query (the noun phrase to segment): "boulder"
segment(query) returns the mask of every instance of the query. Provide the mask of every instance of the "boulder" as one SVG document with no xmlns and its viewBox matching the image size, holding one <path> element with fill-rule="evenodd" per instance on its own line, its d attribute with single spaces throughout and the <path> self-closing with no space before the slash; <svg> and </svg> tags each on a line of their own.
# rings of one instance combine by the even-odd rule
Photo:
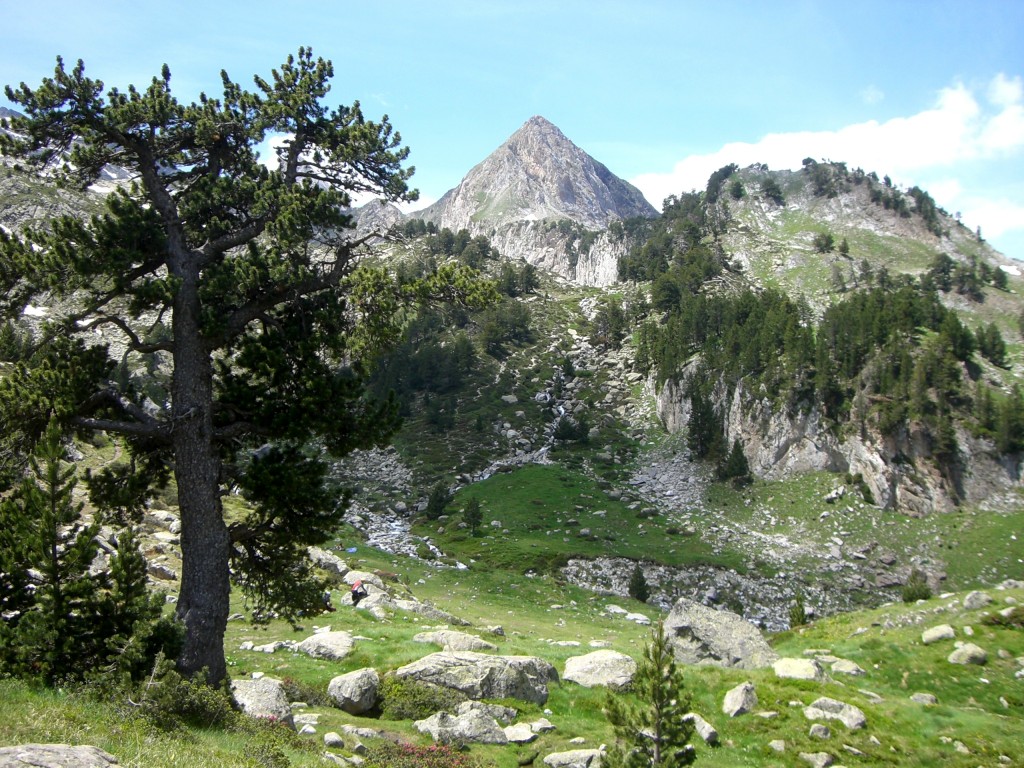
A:
<svg viewBox="0 0 1024 768">
<path fill-rule="evenodd" d="M 816 660 L 800 658 L 780 658 L 773 663 L 773 669 L 777 678 L 817 681 L 822 681 L 825 677 L 824 670 Z"/>
<path fill-rule="evenodd" d="M 319 632 L 298 643 L 297 650 L 312 657 L 330 660 L 342 660 L 352 651 L 355 641 L 349 632 L 342 631 Z"/>
<path fill-rule="evenodd" d="M 27 745 L 0 747 L 0 768 L 102 768 L 118 764 L 118 759 L 97 747 L 88 745 L 72 746 L 64 744 L 25 744 Z"/>
<path fill-rule="evenodd" d="M 833 765 L 834 759 L 832 755 L 824 752 L 808 753 L 800 752 L 799 758 L 814 768 L 828 768 Z"/>
<path fill-rule="evenodd" d="M 550 768 L 597 768 L 601 765 L 602 752 L 598 749 L 582 749 L 548 754 L 542 761 Z"/>
<path fill-rule="evenodd" d="M 860 709 L 852 705 L 827 697 L 821 697 L 804 709 L 804 714 L 809 720 L 830 719 L 837 719 L 852 730 L 856 730 L 866 726 L 866 717 Z"/>
<path fill-rule="evenodd" d="M 866 673 L 864 669 L 854 662 L 846 659 L 838 659 L 831 664 L 831 671 L 834 673 L 852 676 L 864 676 Z"/>
<path fill-rule="evenodd" d="M 922 644 L 929 645 L 944 640 L 955 639 L 955 630 L 948 624 L 942 624 L 925 630 L 922 634 Z"/>
<path fill-rule="evenodd" d="M 823 739 L 827 739 L 831 737 L 831 731 L 826 725 L 819 723 L 814 723 L 809 730 L 809 736 L 813 738 Z"/>
<path fill-rule="evenodd" d="M 756 708 L 758 701 L 755 689 L 752 682 L 747 681 L 727 692 L 723 700 L 722 711 L 730 717 L 734 717 L 751 712 Z"/>
<path fill-rule="evenodd" d="M 530 743 L 534 741 L 539 737 L 537 733 L 533 731 L 529 724 L 522 723 L 508 726 L 503 729 L 508 743 L 521 744 Z"/>
<path fill-rule="evenodd" d="M 473 699 L 490 699 L 513 698 L 544 705 L 548 696 L 547 683 L 559 681 L 557 671 L 550 663 L 536 657 L 516 656 L 497 656 L 471 652 L 438 652 L 397 669 L 395 673 L 398 677 L 407 677 L 460 691 Z"/>
<path fill-rule="evenodd" d="M 963 601 L 963 607 L 967 610 L 978 610 L 986 606 L 992 602 L 992 598 L 987 593 L 979 591 L 973 591 L 967 594 Z"/>
<path fill-rule="evenodd" d="M 938 704 L 937 698 L 934 694 L 921 692 L 911 694 L 910 700 L 916 703 L 926 706 L 934 706 Z"/>
<path fill-rule="evenodd" d="M 497 646 L 474 635 L 452 630 L 439 630 L 419 633 L 413 637 L 413 642 L 437 644 L 441 646 L 448 651 L 497 651 Z"/>
<path fill-rule="evenodd" d="M 415 721 L 413 725 L 419 732 L 429 733 L 435 742 L 446 744 L 477 743 L 490 744 L 506 744 L 508 740 L 503 730 L 493 718 L 478 710 L 469 710 L 457 716 L 447 712 L 439 712 L 424 720 Z"/>
<path fill-rule="evenodd" d="M 377 705 L 380 679 L 375 669 L 371 668 L 364 668 L 333 678 L 329 683 L 327 692 L 337 707 L 350 714 L 359 715 L 370 711 Z"/>
<path fill-rule="evenodd" d="M 492 718 L 502 725 L 509 725 L 514 720 L 518 713 L 514 708 L 471 700 L 460 703 L 456 711 L 456 715 L 461 715 L 471 711 L 481 712 L 487 716 Z"/>
<path fill-rule="evenodd" d="M 987 654 L 985 650 L 973 643 L 963 643 L 952 652 L 948 657 L 949 663 L 964 665 L 983 665 L 987 663 Z"/>
<path fill-rule="evenodd" d="M 770 666 L 778 657 L 755 626 L 734 613 L 716 610 L 690 600 L 683 598 L 677 601 L 664 623 L 665 632 L 673 647 L 675 658 L 682 663 L 697 665 L 712 665 L 745 669 L 756 669 Z"/>
<path fill-rule="evenodd" d="M 470 622 L 452 615 L 433 606 L 428 603 L 407 599 L 395 598 L 392 602 L 395 608 L 401 610 L 417 614 L 431 621 L 450 625 L 461 626 L 468 626 Z"/>
<path fill-rule="evenodd" d="M 567 659 L 562 678 L 586 687 L 602 686 L 615 690 L 623 690 L 631 685 L 637 669 L 637 663 L 628 655 L 612 650 L 599 650 L 588 654 Z"/>
<path fill-rule="evenodd" d="M 344 577 L 349 571 L 348 565 L 336 555 L 319 547 L 311 546 L 307 548 L 308 557 L 314 566 L 326 572 L 333 583 L 339 583 L 343 581 Z"/>
<path fill-rule="evenodd" d="M 683 721 L 692 723 L 695 731 L 707 745 L 714 746 L 719 742 L 719 735 L 716 729 L 700 715 L 694 712 L 691 712 L 683 716 Z"/>
<path fill-rule="evenodd" d="M 231 681 L 231 692 L 243 713 L 249 716 L 282 722 L 294 729 L 293 715 L 281 681 L 266 677 L 255 679 L 239 679 Z"/>
</svg>

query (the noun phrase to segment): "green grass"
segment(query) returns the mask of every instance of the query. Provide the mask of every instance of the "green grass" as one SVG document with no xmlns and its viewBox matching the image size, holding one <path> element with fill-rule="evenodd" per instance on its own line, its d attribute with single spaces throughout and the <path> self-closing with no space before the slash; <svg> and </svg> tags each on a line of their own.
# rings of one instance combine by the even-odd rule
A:
<svg viewBox="0 0 1024 768">
<path fill-rule="evenodd" d="M 609 497 L 594 478 L 561 465 L 531 465 L 505 473 L 500 473 L 459 493 L 448 508 L 454 512 L 442 524 L 421 522 L 414 532 L 431 537 L 446 554 L 468 563 L 519 573 L 550 572 L 571 557 L 588 558 L 611 555 L 681 567 L 698 564 L 742 568 L 742 563 L 726 554 L 716 553 L 698 537 L 684 536 L 672 522 L 663 518 L 645 518 L 623 501 Z M 458 513 L 472 497 L 480 500 L 485 519 L 477 537 L 458 525 Z"/>
</svg>

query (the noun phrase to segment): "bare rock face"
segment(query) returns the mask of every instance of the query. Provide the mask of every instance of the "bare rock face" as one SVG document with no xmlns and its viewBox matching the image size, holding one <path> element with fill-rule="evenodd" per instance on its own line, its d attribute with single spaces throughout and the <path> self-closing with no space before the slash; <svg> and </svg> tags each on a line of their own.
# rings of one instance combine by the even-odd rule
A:
<svg viewBox="0 0 1024 768">
<path fill-rule="evenodd" d="M 467 229 L 474 235 L 485 234 L 504 256 L 523 259 L 536 266 L 546 268 L 566 278 L 590 285 L 607 285 L 615 281 L 617 258 L 629 245 L 605 231 L 611 223 L 633 217 L 654 217 L 658 213 L 636 188 L 621 179 L 566 138 L 562 132 L 543 117 L 535 116 L 465 176 L 459 185 L 423 211 L 412 214 L 452 230 Z M 590 233 L 584 246 L 581 236 L 584 229 Z"/>
<path fill-rule="evenodd" d="M 664 623 L 665 632 L 670 639 L 676 659 L 683 663 L 695 665 L 708 665 L 746 669 L 755 669 L 771 666 L 778 657 L 755 626 L 734 613 L 716 610 L 682 597 L 675 605 Z"/>
<path fill-rule="evenodd" d="M 472 699 L 490 699 L 513 698 L 544 705 L 548 696 L 547 684 L 558 680 L 558 673 L 551 664 L 539 658 L 520 656 L 496 656 L 472 652 L 442 652 L 432 654 L 396 670 L 397 677 L 407 677 L 460 691 Z"/>
<path fill-rule="evenodd" d="M 28 745 L 0 747 L 0 768 L 104 768 L 118 764 L 118 760 L 112 755 L 94 746 L 71 746 L 63 744 L 26 744 Z"/>
</svg>

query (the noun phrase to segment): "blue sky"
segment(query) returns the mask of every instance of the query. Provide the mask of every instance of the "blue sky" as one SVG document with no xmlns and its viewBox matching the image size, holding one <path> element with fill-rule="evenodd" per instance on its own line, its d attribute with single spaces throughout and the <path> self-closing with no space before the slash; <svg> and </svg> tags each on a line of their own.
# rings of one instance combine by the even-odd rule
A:
<svg viewBox="0 0 1024 768">
<path fill-rule="evenodd" d="M 242 84 L 267 73 L 304 44 L 336 65 L 332 99 L 344 104 L 358 99 L 371 120 L 387 114 L 412 151 L 414 183 L 427 203 L 444 193 L 534 114 L 544 115 L 581 148 L 639 187 L 658 209 L 665 195 L 703 187 L 710 172 L 727 163 L 766 162 L 771 168 L 798 167 L 803 157 L 838 160 L 892 177 L 900 186 L 920 185 L 1009 256 L 1024 259 L 1024 3 L 1019 0 L 812 0 L 616 2 L 397 0 L 387 3 L 314 0 L 240 3 L 123 1 L 71 2 L 0 0 L 0 83 L 37 85 L 53 68 L 55 56 L 85 60 L 87 72 L 110 86 L 145 85 L 166 61 L 179 99 L 217 93 L 221 68 Z"/>
</svg>

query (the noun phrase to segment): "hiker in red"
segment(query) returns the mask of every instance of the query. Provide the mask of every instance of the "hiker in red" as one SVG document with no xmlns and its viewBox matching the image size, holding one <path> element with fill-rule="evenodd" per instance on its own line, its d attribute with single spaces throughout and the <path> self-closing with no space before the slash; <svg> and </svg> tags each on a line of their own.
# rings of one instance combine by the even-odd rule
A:
<svg viewBox="0 0 1024 768">
<path fill-rule="evenodd" d="M 358 580 L 353 583 L 351 590 L 351 594 L 353 606 L 357 606 L 360 600 L 368 596 L 368 590 L 361 580 Z"/>
</svg>

